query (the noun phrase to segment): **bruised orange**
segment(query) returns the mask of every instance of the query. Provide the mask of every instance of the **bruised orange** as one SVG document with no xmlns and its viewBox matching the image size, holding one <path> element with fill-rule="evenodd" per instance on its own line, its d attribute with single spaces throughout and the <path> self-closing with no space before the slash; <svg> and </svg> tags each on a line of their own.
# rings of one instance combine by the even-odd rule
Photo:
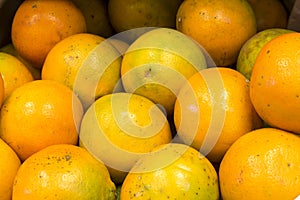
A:
<svg viewBox="0 0 300 200">
<path fill-rule="evenodd" d="M 241 47 L 250 37 L 257 32 L 255 16 L 253 10 L 247 0 L 203 0 L 199 1 L 195 0 L 184 0 L 177 11 L 176 28 L 180 31 L 193 38 L 206 49 L 215 62 L 217 66 L 228 66 L 234 64 L 238 56 L 239 51 Z"/>
<path fill-rule="evenodd" d="M 41 68 L 45 58 L 50 49 L 59 41 L 66 37 L 76 33 L 86 32 L 86 21 L 80 9 L 75 6 L 71 0 L 50 0 L 25 0 L 18 8 L 14 16 L 11 31 L 12 43 L 20 55 L 22 57 L 36 67 Z"/>
<path fill-rule="evenodd" d="M 300 113 L 296 111 L 300 109 L 300 105 L 299 101 L 300 95 L 299 93 L 300 89 L 300 65 L 299 60 L 300 56 L 299 52 L 300 44 L 300 33 L 295 32 L 281 35 L 268 42 L 261 50 L 257 56 L 252 71 L 250 86 L 250 94 L 251 100 L 257 112 L 260 116 L 268 125 L 296 133 L 300 134 L 300 125 L 299 123 Z"/>
<path fill-rule="evenodd" d="M 83 115 L 83 109 L 80 101 L 79 100 L 68 87 L 54 81 L 46 80 L 37 80 L 25 84 L 14 90 L 2 105 L 0 123 L 0 137 L 13 148 L 22 161 L 24 160 L 34 153 L 50 145 L 64 143 L 73 144 L 77 144 L 78 138 L 78 130 L 82 115 Z"/>
</svg>

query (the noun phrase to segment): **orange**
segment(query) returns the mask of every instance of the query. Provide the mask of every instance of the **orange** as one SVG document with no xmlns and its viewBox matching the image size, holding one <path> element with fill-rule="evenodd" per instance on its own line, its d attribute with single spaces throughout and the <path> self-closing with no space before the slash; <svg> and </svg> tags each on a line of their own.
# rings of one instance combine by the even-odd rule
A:
<svg viewBox="0 0 300 200">
<path fill-rule="evenodd" d="M 223 199 L 238 200 L 258 199 L 263 200 L 286 199 L 295 199 L 300 193 L 300 138 L 294 134 L 281 130 L 273 128 L 261 128 L 248 133 L 239 138 L 229 149 L 225 155 L 220 165 L 219 172 L 220 189 Z"/>
<path fill-rule="evenodd" d="M 202 70 L 198 73 L 192 76 L 185 85 L 181 88 L 175 104 L 174 113 L 174 123 L 179 137 L 184 143 L 197 149 L 213 162 L 220 162 L 227 149 L 232 145 L 234 141 L 244 134 L 258 127 L 262 127 L 262 122 L 256 113 L 251 102 L 249 94 L 249 83 L 243 75 L 235 70 L 228 68 L 210 68 Z"/>
<path fill-rule="evenodd" d="M 89 107 L 95 100 L 97 98 L 106 94 L 112 93 L 113 91 L 118 90 L 120 75 L 121 59 L 121 55 L 118 51 L 109 41 L 102 37 L 94 34 L 82 33 L 78 34 L 75 34 L 64 39 L 55 45 L 48 54 L 44 63 L 42 70 L 42 79 L 53 80 L 57 81 L 67 86 L 77 94 L 82 102 L 85 109 Z"/>
<path fill-rule="evenodd" d="M 92 156 L 84 149 L 77 146 L 65 144 L 60 144 L 56 145 L 52 145 L 30 156 L 20 167 L 15 179 L 13 189 L 13 196 L 12 200 L 33 200 L 43 199 L 60 200 L 64 199 L 81 200 L 98 200 L 100 199 L 115 200 L 115 194 L 116 188 L 114 184 L 111 180 L 107 169 L 104 165 Z"/>
<path fill-rule="evenodd" d="M 1 74 L 0 77 L 0 109 L 4 100 L 4 95 L 5 93 L 4 82 Z"/>
<path fill-rule="evenodd" d="M 90 1 L 82 0 L 72 0 L 75 4 L 82 12 L 86 20 L 87 32 L 88 33 L 99 35 L 103 37 L 109 37 L 113 35 L 114 31 L 109 19 L 108 12 L 107 4 L 108 4 L 107 0 L 88 0 Z"/>
<path fill-rule="evenodd" d="M 300 70 L 299 55 L 298 51 L 300 47 L 300 33 L 291 33 L 280 35 L 264 45 L 257 57 L 252 70 L 250 86 L 250 96 L 253 104 L 257 112 L 264 121 L 271 126 L 300 134 L 300 126 L 299 121 L 300 113 L 296 111 L 300 109 L 299 96 L 300 87 L 299 83 L 300 79 Z"/>
<path fill-rule="evenodd" d="M 175 24 L 176 14 L 178 8 L 180 4 L 183 0 L 108 0 L 108 12 L 110 21 L 114 29 L 118 32 L 129 30 L 136 28 L 145 27 L 162 27 L 175 28 Z"/>
<path fill-rule="evenodd" d="M 11 31 L 11 36 L 12 42 L 17 51 L 21 56 L 35 67 L 41 68 L 45 58 L 50 49 L 59 41 L 66 37 L 76 33 L 86 32 L 86 24 L 85 19 L 80 9 L 75 6 L 71 0 L 45 0 L 25 0 L 18 8 L 14 16 Z"/>
<path fill-rule="evenodd" d="M 85 147 L 91 153 L 104 162 L 104 164 L 108 167 L 114 182 L 121 183 L 127 173 L 139 157 L 140 158 L 143 154 L 150 152 L 156 146 L 170 142 L 172 137 L 170 126 L 163 112 L 150 100 L 140 95 L 127 93 L 116 93 L 103 96 L 96 100 L 85 113 L 81 123 L 80 132 L 80 145 Z"/>
<path fill-rule="evenodd" d="M 0 73 L 1 73 L 4 85 L 4 99 L 8 97 L 15 89 L 21 86 L 26 83 L 33 81 L 34 79 L 31 73 L 25 65 L 16 57 L 7 53 L 1 52 L 0 53 Z"/>
<path fill-rule="evenodd" d="M 261 31 L 257 33 L 245 42 L 240 50 L 236 64 L 236 70 L 243 74 L 246 78 L 250 80 L 251 75 L 253 66 L 256 58 L 259 52 L 264 45 L 272 39 L 282 34 L 294 32 L 292 30 L 279 28 L 270 28 Z"/>
<path fill-rule="evenodd" d="M 78 130 L 83 112 L 82 106 L 79 100 L 70 89 L 63 85 L 54 81 L 46 80 L 36 80 L 23 85 L 13 91 L 3 104 L 0 114 L 0 137 L 12 147 L 21 159 L 23 161 L 34 153 L 50 145 L 60 143 L 77 144 L 78 138 Z"/>
<path fill-rule="evenodd" d="M 0 199 L 3 200 L 11 200 L 12 195 L 12 191 L 14 179 L 19 168 L 21 164 L 20 160 L 16 154 L 11 147 L 6 144 L 1 138 L 0 140 L 0 156 L 1 154 L 0 161 L 0 178 L 1 182 L 0 185 Z"/>
<path fill-rule="evenodd" d="M 120 199 L 124 200 L 135 199 L 153 199 L 157 200 L 174 199 L 204 199 L 219 200 L 219 195 L 218 178 L 217 173 L 213 166 L 206 157 L 205 157 L 193 148 L 183 144 L 173 143 L 161 145 L 148 154 L 143 156 L 140 158 L 126 177 L 122 185 Z"/>
<path fill-rule="evenodd" d="M 257 31 L 260 31 L 271 28 L 287 28 L 288 20 L 288 13 L 281 0 L 265 0 L 261 1 L 257 0 L 247 0 L 250 4 L 252 7 L 256 17 L 257 27 Z"/>
<path fill-rule="evenodd" d="M 191 38 L 176 30 L 168 28 L 156 28 L 143 34 L 130 45 L 123 57 L 121 68 L 121 76 L 123 85 L 126 92 L 139 94 L 148 98 L 154 102 L 161 105 L 165 109 L 167 114 L 171 116 L 173 113 L 173 109 L 176 97 L 181 86 L 190 76 L 207 67 L 208 63 L 202 48 L 193 40 Z"/>
<path fill-rule="evenodd" d="M 244 42 L 256 33 L 256 21 L 254 13 L 249 3 L 245 0 L 203 0 L 199 1 L 191 0 L 185 0 L 180 6 L 177 13 L 176 26 L 177 30 L 182 32 L 193 38 L 206 49 L 215 62 L 217 66 L 228 66 L 233 64 L 236 62 L 239 51 Z"/>
<path fill-rule="evenodd" d="M 28 69 L 31 73 L 34 79 L 37 80 L 41 78 L 41 69 L 39 69 L 34 67 L 29 63 L 21 57 L 12 44 L 13 43 L 10 43 L 6 45 L 1 48 L 0 49 L 1 52 L 4 52 L 12 55 L 19 59 Z"/>
</svg>

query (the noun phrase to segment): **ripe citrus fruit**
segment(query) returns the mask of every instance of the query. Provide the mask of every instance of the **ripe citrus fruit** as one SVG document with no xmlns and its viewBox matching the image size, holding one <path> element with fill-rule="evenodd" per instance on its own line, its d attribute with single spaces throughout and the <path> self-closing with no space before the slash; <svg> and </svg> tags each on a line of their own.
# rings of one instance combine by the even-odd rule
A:
<svg viewBox="0 0 300 200">
<path fill-rule="evenodd" d="M 25 65 L 16 57 L 7 53 L 1 52 L 0 53 L 0 72 L 2 76 L 4 84 L 4 99 L 8 97 L 10 95 L 12 91 L 26 83 L 30 82 L 34 80 L 33 77 L 31 73 Z"/>
<path fill-rule="evenodd" d="M 217 66 L 228 66 L 235 63 L 240 49 L 246 40 L 248 39 L 256 33 L 256 21 L 254 13 L 249 3 L 245 0 L 203 0 L 199 1 L 189 0 L 185 0 L 180 6 L 177 13 L 176 25 L 176 29 L 190 36 L 206 49 L 215 62 Z"/>
<path fill-rule="evenodd" d="M 0 156 L 1 154 L 0 161 L 0 178 L 1 182 L 0 185 L 0 199 L 3 200 L 11 200 L 13 184 L 15 176 L 21 164 L 20 160 L 12 148 L 1 139 L 0 140 Z"/>
<path fill-rule="evenodd" d="M 81 103 L 68 87 L 54 81 L 46 80 L 37 80 L 25 84 L 14 90 L 2 105 L 0 123 L 0 137 L 12 147 L 21 159 L 23 161 L 32 154 L 52 144 L 64 143 L 73 144 L 77 144 L 78 138 L 78 130 L 83 112 Z"/>
<path fill-rule="evenodd" d="M 158 29 L 151 30 L 143 34 L 130 45 L 123 57 L 121 71 L 122 82 L 126 92 L 139 94 L 148 98 L 154 102 L 161 105 L 165 108 L 168 115 L 172 115 L 176 96 L 181 86 L 190 76 L 207 67 L 207 64 L 204 53 L 199 45 L 189 37 L 176 30 L 168 28 L 156 28 Z"/>
<path fill-rule="evenodd" d="M 258 0 L 247 0 L 250 4 L 255 14 L 257 25 L 257 31 L 260 31 L 271 28 L 287 28 L 288 20 L 288 13 L 281 0 L 262 0 L 264 1 Z"/>
<path fill-rule="evenodd" d="M 108 0 L 108 10 L 109 18 L 114 29 L 118 32 L 120 32 L 136 28 L 145 27 L 164 27 L 175 28 L 176 13 L 179 6 L 182 0 Z"/>
<path fill-rule="evenodd" d="M 175 104 L 174 113 L 174 122 L 179 138 L 185 143 L 197 149 L 213 162 L 220 162 L 224 154 L 234 141 L 244 134 L 258 127 L 262 126 L 262 123 L 255 111 L 251 102 L 249 94 L 249 83 L 245 77 L 234 69 L 222 67 L 210 68 L 202 70 L 198 73 L 192 76 L 188 81 L 181 89 Z"/>
<path fill-rule="evenodd" d="M 94 102 L 95 98 L 111 93 L 117 89 L 120 77 L 121 59 L 120 53 L 104 38 L 95 34 L 81 33 L 79 34 L 75 34 L 64 39 L 55 45 L 50 51 L 47 56 L 42 69 L 42 79 L 47 80 L 55 80 L 71 88 L 79 97 L 82 102 L 85 109 Z"/>
<path fill-rule="evenodd" d="M 36 67 L 41 68 L 45 58 L 50 49 L 59 41 L 66 37 L 76 33 L 86 32 L 86 24 L 85 19 L 81 11 L 75 6 L 71 0 L 53 0 L 49 1 L 39 0 L 26 0 L 19 6 L 14 16 L 11 31 L 12 43 L 20 55 L 22 57 Z"/>
<path fill-rule="evenodd" d="M 109 37 L 114 34 L 114 30 L 111 24 L 110 25 L 110 20 L 108 14 L 107 1 L 105 0 L 88 0 L 90 1 L 82 0 L 72 0 L 75 4 L 82 12 L 86 20 L 87 32 L 88 33 L 99 35 L 103 37 Z"/>
<path fill-rule="evenodd" d="M 60 200 L 64 199 L 81 200 L 96 200 L 103 199 L 112 200 L 116 199 L 115 194 L 116 188 L 113 182 L 111 180 L 107 168 L 84 149 L 74 145 L 62 144 L 52 145 L 43 149 L 29 157 L 20 167 L 15 179 L 13 189 L 13 196 L 12 200 L 32 200 L 43 199 Z"/>
<path fill-rule="evenodd" d="M 5 90 L 4 86 L 4 82 L 1 74 L 0 72 L 0 109 L 4 100 L 5 91 L 3 90 Z"/>
<path fill-rule="evenodd" d="M 126 177 L 122 185 L 120 197 L 123 199 L 156 199 L 160 200 L 171 199 L 219 199 L 218 175 L 212 164 L 206 158 L 193 148 L 183 144 L 173 143 L 159 146 L 148 154 L 141 157 L 133 167 Z"/>
<path fill-rule="evenodd" d="M 219 172 L 219 177 L 221 193 L 224 200 L 239 200 L 258 199 L 262 200 L 285 199 L 295 199 L 300 193 L 300 138 L 293 134 L 279 129 L 271 128 L 264 128 L 262 129 L 258 129 L 248 133 L 239 138 L 229 149 L 226 153 L 220 165 Z"/>
<path fill-rule="evenodd" d="M 127 93 L 116 93 L 103 96 L 96 100 L 89 108 L 84 115 L 80 129 L 80 145 L 84 147 L 95 156 L 104 162 L 111 172 L 112 180 L 115 182 L 121 183 L 127 173 L 136 161 L 142 155 L 149 152 L 156 146 L 170 142 L 172 137 L 170 127 L 165 115 L 163 113 L 153 102 L 143 96 Z"/>
<path fill-rule="evenodd" d="M 268 42 L 261 50 L 257 57 L 254 65 L 252 71 L 250 86 L 250 96 L 253 104 L 257 112 L 264 121 L 271 126 L 297 133 L 300 133 L 300 125 L 299 123 L 300 113 L 295 111 L 300 110 L 300 105 L 299 101 L 300 95 L 299 93 L 300 89 L 299 80 L 300 82 L 300 72 L 299 53 L 298 53 L 300 46 L 300 33 L 290 33 L 281 35 Z"/>
<path fill-rule="evenodd" d="M 21 57 L 12 44 L 13 43 L 10 43 L 4 46 L 0 49 L 0 52 L 2 52 L 10 54 L 14 56 L 22 62 L 28 69 L 31 73 L 34 79 L 36 80 L 41 79 L 41 69 L 36 68 L 34 67 L 29 63 Z"/>
<path fill-rule="evenodd" d="M 245 42 L 242 47 L 239 53 L 236 65 L 236 69 L 241 73 L 248 79 L 250 80 L 251 75 L 255 60 L 259 52 L 265 44 L 274 38 L 282 34 L 289 33 L 293 32 L 294 31 L 288 29 L 274 28 L 269 28 L 271 29 L 266 29 L 261 31 L 257 33 Z"/>
</svg>

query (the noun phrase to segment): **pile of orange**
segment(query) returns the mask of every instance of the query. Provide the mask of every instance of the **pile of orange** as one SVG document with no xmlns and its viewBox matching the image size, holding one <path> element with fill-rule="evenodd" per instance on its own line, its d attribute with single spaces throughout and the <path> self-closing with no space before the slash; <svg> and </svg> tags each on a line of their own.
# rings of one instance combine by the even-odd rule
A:
<svg viewBox="0 0 300 200">
<path fill-rule="evenodd" d="M 11 200 L 72 199 L 76 200 L 117 199 L 238 199 L 295 199 L 300 196 L 300 127 L 298 122 L 300 117 L 300 64 L 299 59 L 300 33 L 287 29 L 288 11 L 279 0 L 256 1 L 252 0 L 106 0 L 67 0 L 61 1 L 23 0 L 16 8 L 10 29 L 11 41 L 0 48 L 0 178 L 0 200 Z M 283 32 L 271 38 L 261 38 L 250 66 L 239 66 L 245 71 L 239 71 L 236 66 L 239 54 L 248 41 L 263 30 L 271 30 L 279 27 Z"/>
</svg>

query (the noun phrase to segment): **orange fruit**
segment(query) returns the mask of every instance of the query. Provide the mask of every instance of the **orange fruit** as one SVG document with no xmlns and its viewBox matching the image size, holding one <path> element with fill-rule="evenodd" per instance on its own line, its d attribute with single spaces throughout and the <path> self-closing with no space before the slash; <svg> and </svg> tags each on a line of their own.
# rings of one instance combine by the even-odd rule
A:
<svg viewBox="0 0 300 200">
<path fill-rule="evenodd" d="M 176 97 L 181 86 L 190 76 L 207 67 L 207 62 L 202 48 L 193 40 L 189 37 L 176 30 L 168 28 L 158 28 L 149 31 L 143 34 L 130 45 L 123 57 L 121 68 L 121 76 L 123 85 L 126 92 L 139 94 L 148 98 L 154 102 L 161 105 L 165 109 L 167 114 L 171 116 L 173 113 L 173 109 Z"/>
<path fill-rule="evenodd" d="M 72 0 L 75 5 L 81 10 L 86 20 L 87 32 L 88 33 L 99 35 L 103 37 L 109 37 L 113 35 L 114 31 L 114 30 L 110 22 L 110 20 L 108 14 L 108 10 L 107 6 L 108 2 L 105 0 L 88 0 L 90 1 L 82 0 Z"/>
<path fill-rule="evenodd" d="M 161 145 L 148 154 L 141 157 L 133 167 L 126 177 L 122 185 L 120 198 L 125 200 L 130 199 L 155 199 L 159 200 L 172 199 L 212 199 L 219 200 L 219 195 L 218 178 L 217 173 L 213 166 L 206 157 L 202 155 L 195 149 L 184 144 L 170 143 L 171 144 Z"/>
<path fill-rule="evenodd" d="M 255 0 L 247 0 L 251 5 L 255 14 L 256 18 L 257 26 L 257 31 L 260 31 L 271 28 L 287 28 L 288 20 L 288 13 L 281 0 L 265 0 L 261 1 Z"/>
<path fill-rule="evenodd" d="M 236 62 L 238 55 L 240 49 L 244 43 L 249 38 L 256 33 L 256 21 L 254 13 L 249 3 L 245 0 L 202 0 L 200 1 L 188 0 L 183 1 L 178 10 L 176 20 L 176 29 L 195 39 L 196 41 L 206 49 L 215 62 L 217 66 L 228 66 L 233 64 Z"/>
<path fill-rule="evenodd" d="M 0 156 L 1 154 L 0 161 L 0 177 L 1 181 L 0 186 L 0 199 L 3 200 L 11 200 L 12 195 L 12 191 L 14 179 L 19 168 L 21 164 L 20 160 L 12 148 L 1 139 L 0 140 Z"/>
<path fill-rule="evenodd" d="M 10 43 L 6 45 L 1 48 L 0 47 L 0 52 L 4 52 L 12 55 L 19 59 L 28 69 L 31 73 L 34 79 L 37 80 L 41 78 L 41 69 L 36 68 L 34 67 L 29 63 L 21 57 L 12 44 L 13 43 Z"/>
<path fill-rule="evenodd" d="M 237 61 L 236 66 L 237 71 L 238 71 L 243 74 L 246 78 L 250 80 L 253 66 L 255 62 L 255 60 L 259 52 L 264 45 L 272 39 L 282 34 L 290 33 L 294 31 L 288 29 L 274 28 L 269 28 L 271 29 L 266 29 L 259 32 L 250 38 L 245 42 L 240 50 Z"/>
<path fill-rule="evenodd" d="M 264 128 L 252 131 L 239 138 L 229 149 L 226 153 L 220 165 L 219 172 L 219 178 L 221 194 L 223 199 L 238 200 L 258 199 L 262 200 L 285 199 L 295 199 L 300 193 L 300 138 L 293 134 L 279 129 L 271 128 Z"/>
<path fill-rule="evenodd" d="M 250 86 L 250 96 L 253 104 L 257 112 L 264 121 L 271 126 L 300 134 L 300 126 L 299 121 L 300 115 L 297 111 L 300 107 L 299 98 L 300 84 L 299 86 L 300 76 L 300 69 L 298 48 L 300 48 L 300 33 L 289 33 L 278 36 L 264 45 L 257 57 L 252 70 Z"/>
<path fill-rule="evenodd" d="M 114 184 L 111 180 L 107 169 L 104 165 L 92 156 L 84 149 L 77 146 L 65 144 L 60 144 L 56 145 L 52 145 L 43 149 L 29 157 L 20 167 L 15 179 L 13 189 L 13 196 L 12 200 L 31 200 L 44 199 L 59 200 L 63 199 L 82 200 L 97 200 L 101 199 L 114 200 L 116 188 Z"/>
<path fill-rule="evenodd" d="M 182 0 L 108 0 L 108 12 L 110 21 L 114 29 L 118 32 L 120 32 L 136 28 L 145 27 L 162 27 L 175 28 L 175 24 L 176 14 L 178 8 Z"/>
<path fill-rule="evenodd" d="M 1 52 L 0 53 L 0 73 L 1 73 L 4 85 L 4 99 L 8 97 L 15 89 L 21 86 L 26 83 L 33 81 L 34 79 L 31 73 L 25 65 L 16 57 L 7 53 Z"/>
<path fill-rule="evenodd" d="M 80 146 L 84 147 L 92 154 L 104 162 L 104 163 L 109 169 L 113 181 L 117 183 L 121 183 L 126 175 L 138 158 L 152 150 L 156 146 L 170 142 L 172 137 L 170 126 L 163 112 L 150 100 L 140 95 L 127 93 L 115 93 L 103 96 L 96 100 L 85 113 L 81 123 L 80 132 Z"/>
<path fill-rule="evenodd" d="M 5 92 L 4 90 L 5 90 L 4 86 L 4 82 L 2 76 L 1 74 L 0 77 L 0 109 L 4 100 L 4 96 Z"/>
<path fill-rule="evenodd" d="M 120 76 L 121 60 L 121 56 L 117 49 L 107 40 L 100 36 L 93 34 L 82 33 L 78 34 L 75 34 L 64 39 L 55 45 L 48 54 L 44 63 L 42 70 L 42 79 L 47 80 L 55 80 L 67 86 L 75 92 L 79 97 L 85 109 L 89 107 L 95 100 L 97 98 L 106 94 L 112 93 L 113 91 L 118 90 Z"/>
<path fill-rule="evenodd" d="M 251 102 L 249 94 L 249 83 L 243 75 L 235 70 L 223 67 L 217 68 L 210 68 L 202 70 L 198 73 L 189 78 L 187 83 L 182 87 L 175 103 L 174 112 L 174 123 L 179 137 L 184 143 L 197 149 L 213 162 L 220 162 L 224 154 L 233 143 L 237 139 L 244 134 L 258 127 L 262 127 L 262 122 L 256 113 Z"/>
<path fill-rule="evenodd" d="M 73 144 L 77 144 L 78 138 L 78 130 L 83 112 L 82 106 L 79 100 L 70 89 L 63 85 L 54 81 L 46 80 L 36 80 L 23 85 L 13 91 L 3 104 L 0 114 L 0 137 L 12 147 L 21 159 L 23 161 L 34 153 L 50 145 L 64 143 Z"/>
<path fill-rule="evenodd" d="M 85 19 L 80 9 L 75 6 L 71 0 L 63 0 L 65 1 L 57 0 L 26 0 L 19 6 L 14 16 L 11 29 L 11 37 L 13 45 L 21 56 L 35 67 L 41 68 L 45 58 L 50 49 L 59 41 L 66 37 L 76 33 L 86 32 L 86 24 Z"/>
</svg>

